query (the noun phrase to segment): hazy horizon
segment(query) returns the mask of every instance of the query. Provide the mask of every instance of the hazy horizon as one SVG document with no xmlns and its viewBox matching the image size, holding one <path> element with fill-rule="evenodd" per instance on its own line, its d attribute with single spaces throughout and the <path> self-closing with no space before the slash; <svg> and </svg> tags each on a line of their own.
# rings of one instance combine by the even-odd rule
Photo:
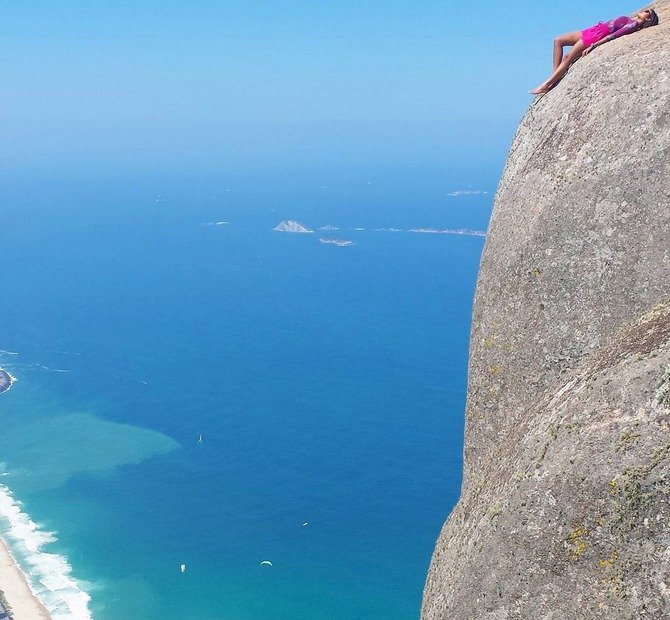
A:
<svg viewBox="0 0 670 620">
<path fill-rule="evenodd" d="M 530 100 L 527 92 L 549 69 L 553 36 L 637 8 L 623 2 L 594 2 L 586 8 L 575 0 L 537 10 L 536 3 L 520 0 L 502 5 L 487 1 L 472 8 L 455 2 L 331 3 L 260 2 L 188 3 L 145 1 L 106 4 L 98 0 L 92 2 L 3 4 L 3 21 L 0 25 L 2 142 L 0 151 L 4 177 L 17 173 L 99 174 L 102 169 L 118 175 L 146 172 L 215 173 L 223 168 L 239 171 L 312 166 L 490 166 L 500 169 L 515 126 Z"/>
</svg>

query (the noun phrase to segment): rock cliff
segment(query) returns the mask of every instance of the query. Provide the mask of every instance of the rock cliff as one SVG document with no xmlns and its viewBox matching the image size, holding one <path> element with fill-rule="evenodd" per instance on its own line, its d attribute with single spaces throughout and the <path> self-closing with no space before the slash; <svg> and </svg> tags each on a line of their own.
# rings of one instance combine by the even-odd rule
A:
<svg viewBox="0 0 670 620">
<path fill-rule="evenodd" d="M 517 131 L 497 194 L 477 285 L 471 338 L 462 495 L 439 536 L 425 587 L 422 619 L 484 619 L 670 618 L 670 227 L 670 0 L 655 3 L 662 24 L 606 44 L 576 63 L 558 87 L 533 103 Z"/>
</svg>

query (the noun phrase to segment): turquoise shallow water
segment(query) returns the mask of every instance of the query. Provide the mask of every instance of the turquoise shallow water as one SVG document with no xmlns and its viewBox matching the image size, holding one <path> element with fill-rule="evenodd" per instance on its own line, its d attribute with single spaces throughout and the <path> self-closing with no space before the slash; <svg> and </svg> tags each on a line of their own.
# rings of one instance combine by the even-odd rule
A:
<svg viewBox="0 0 670 620">
<path fill-rule="evenodd" d="M 459 490 L 468 330 L 482 237 L 380 231 L 384 228 L 485 228 L 492 195 L 447 196 L 458 184 L 393 176 L 351 179 L 315 175 L 299 178 L 181 181 L 159 184 L 134 180 L 25 185 L 11 189 L 0 235 L 6 277 L 3 281 L 1 362 L 19 381 L 0 398 L 3 476 L 0 480 L 45 535 L 36 540 L 18 526 L 9 536 L 25 569 L 46 597 L 76 596 L 77 590 L 62 581 L 66 558 L 95 618 L 417 618 L 422 587 L 435 538 Z M 333 224 L 342 230 L 295 236 L 271 230 L 282 219 L 297 219 L 312 228 Z M 321 234 L 355 240 L 351 248 L 320 244 Z M 36 550 L 56 554 L 37 561 Z"/>
</svg>

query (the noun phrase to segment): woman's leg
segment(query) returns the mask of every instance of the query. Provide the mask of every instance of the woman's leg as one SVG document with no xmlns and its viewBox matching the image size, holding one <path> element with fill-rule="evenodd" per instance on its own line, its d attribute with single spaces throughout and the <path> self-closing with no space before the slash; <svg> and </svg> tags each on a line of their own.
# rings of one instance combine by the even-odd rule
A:
<svg viewBox="0 0 670 620">
<path fill-rule="evenodd" d="M 563 48 L 567 46 L 572 46 L 581 40 L 581 32 L 575 31 L 576 32 L 571 32 L 560 35 L 554 39 L 553 60 L 552 72 L 555 71 L 563 60 Z"/>
<path fill-rule="evenodd" d="M 569 68 L 581 55 L 585 48 L 581 38 L 572 48 L 568 54 L 563 59 L 557 68 L 548 79 L 535 89 L 531 90 L 531 94 L 542 94 L 547 92 L 557 84 L 564 76 L 567 72 Z"/>
</svg>

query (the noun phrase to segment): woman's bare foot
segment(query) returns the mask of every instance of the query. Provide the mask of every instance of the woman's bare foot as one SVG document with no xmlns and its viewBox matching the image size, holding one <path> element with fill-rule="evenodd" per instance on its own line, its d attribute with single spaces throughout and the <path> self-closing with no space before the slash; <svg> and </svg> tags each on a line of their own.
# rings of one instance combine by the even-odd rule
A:
<svg viewBox="0 0 670 620">
<path fill-rule="evenodd" d="M 550 89 L 550 85 L 543 84 L 530 91 L 529 90 L 530 94 L 536 95 L 543 94 L 547 93 Z"/>
</svg>

